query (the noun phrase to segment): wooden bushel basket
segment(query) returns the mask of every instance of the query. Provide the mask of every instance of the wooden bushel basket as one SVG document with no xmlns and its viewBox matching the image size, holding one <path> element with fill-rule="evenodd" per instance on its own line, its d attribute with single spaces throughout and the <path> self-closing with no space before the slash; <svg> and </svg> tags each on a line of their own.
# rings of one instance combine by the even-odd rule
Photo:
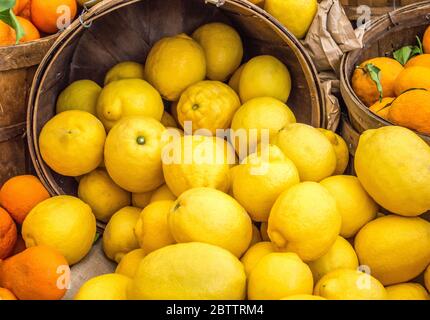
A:
<svg viewBox="0 0 430 320">
<path fill-rule="evenodd" d="M 351 20 L 357 20 L 362 13 L 359 8 L 362 6 L 369 6 L 372 19 L 373 18 L 377 18 L 390 12 L 407 5 L 414 4 L 420 2 L 420 0 L 342 0 L 340 1 L 344 8 L 346 13 Z"/>
<path fill-rule="evenodd" d="M 393 124 L 376 115 L 365 106 L 357 96 L 352 88 L 351 79 L 353 73 L 357 65 L 370 58 L 381 56 L 390 56 L 392 52 L 404 46 L 416 43 L 416 35 L 422 37 L 425 30 L 430 24 L 430 1 L 425 1 L 420 3 L 404 7 L 382 17 L 366 26 L 366 31 L 364 35 L 364 48 L 350 52 L 344 56 L 341 65 L 341 80 L 340 85 L 341 93 L 347 107 L 352 126 L 360 133 L 368 129 L 377 128 Z M 430 136 L 426 135 L 420 134 L 421 138 L 430 144 Z"/>
</svg>

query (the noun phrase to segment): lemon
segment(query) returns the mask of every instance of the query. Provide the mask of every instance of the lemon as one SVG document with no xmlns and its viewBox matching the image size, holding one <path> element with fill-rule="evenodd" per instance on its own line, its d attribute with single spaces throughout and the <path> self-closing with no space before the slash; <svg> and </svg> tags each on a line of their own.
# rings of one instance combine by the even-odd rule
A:
<svg viewBox="0 0 430 320">
<path fill-rule="evenodd" d="M 424 280 L 425 286 L 430 293 L 430 265 L 429 265 L 426 270 L 424 274 Z"/>
<path fill-rule="evenodd" d="M 164 111 L 160 122 L 166 127 L 169 127 L 176 128 L 177 126 L 176 122 L 172 115 L 171 116 L 168 112 Z"/>
<path fill-rule="evenodd" d="M 348 147 L 345 141 L 342 137 L 330 130 L 320 128 L 317 129 L 324 134 L 328 138 L 332 145 L 334 149 L 336 156 L 337 163 L 336 168 L 333 175 L 342 175 L 345 171 L 348 165 L 349 161 L 349 152 Z"/>
<path fill-rule="evenodd" d="M 295 253 L 286 253 L 269 253 L 262 258 L 252 270 L 248 280 L 248 298 L 251 300 L 271 300 L 280 299 L 286 296 L 298 294 L 312 294 L 313 288 L 313 282 L 311 270 Z"/>
<path fill-rule="evenodd" d="M 232 178 L 233 196 L 247 211 L 254 221 L 267 221 L 269 217 L 270 211 L 279 195 L 290 187 L 299 183 L 300 181 L 298 172 L 293 162 L 286 157 L 278 147 L 271 145 L 261 154 L 256 153 L 252 154 L 243 160 L 243 163 L 235 168 L 235 173 Z M 268 153 L 265 157 L 264 152 Z"/>
<path fill-rule="evenodd" d="M 171 210 L 168 218 L 171 233 L 177 242 L 201 242 L 208 243 L 219 246 L 231 252 L 239 258 L 248 248 L 252 237 L 252 222 L 244 208 L 233 198 L 226 194 L 215 189 L 207 188 L 195 188 L 187 191 L 178 197 Z"/>
<path fill-rule="evenodd" d="M 69 176 L 79 176 L 90 172 L 97 168 L 101 162 L 103 157 L 103 148 L 106 136 L 104 128 L 101 122 L 94 116 L 87 112 L 75 110 L 61 112 L 48 121 L 43 127 L 39 137 L 39 147 L 41 155 L 46 164 L 56 172 L 62 175 Z"/>
<path fill-rule="evenodd" d="M 58 97 L 56 108 L 56 113 L 59 113 L 70 110 L 79 110 L 88 112 L 96 116 L 96 110 L 97 100 L 102 90 L 102 89 L 98 84 L 93 81 L 89 80 L 79 80 L 72 83 L 62 91 Z"/>
<path fill-rule="evenodd" d="M 100 95 L 97 104 L 97 115 L 104 125 L 106 130 L 110 130 L 121 119 L 128 116 L 143 116 L 150 117 L 158 121 L 161 120 L 164 110 L 163 102 L 159 93 L 147 82 L 141 79 L 125 79 L 112 82 L 105 86 Z"/>
<path fill-rule="evenodd" d="M 244 266 L 246 275 L 249 277 L 250 273 L 262 258 L 267 255 L 276 251 L 274 246 L 270 241 L 260 242 L 255 244 L 248 249 L 242 257 L 241 260 Z"/>
<path fill-rule="evenodd" d="M 372 275 L 385 285 L 397 284 L 411 280 L 423 272 L 430 262 L 430 223 L 420 218 L 410 218 L 391 215 L 379 218 L 367 224 L 360 230 L 355 239 L 355 249 L 361 264 L 366 265 L 370 268 Z"/>
<path fill-rule="evenodd" d="M 87 255 L 91 248 L 96 234 L 96 220 L 89 206 L 77 198 L 70 196 L 56 196 L 42 202 L 33 208 L 27 216 L 22 226 L 22 236 L 25 242 L 27 248 L 39 245 L 45 245 L 50 246 L 58 250 L 67 260 L 70 265 L 74 264 L 78 262 Z"/>
<path fill-rule="evenodd" d="M 266 222 L 262 222 L 260 226 L 260 231 L 261 237 L 263 241 L 270 241 L 270 239 L 267 232 L 268 230 L 268 223 Z"/>
<path fill-rule="evenodd" d="M 135 116 L 125 118 L 118 123 L 109 133 L 105 145 L 105 162 L 106 168 L 113 181 L 125 190 L 135 193 L 139 193 L 151 191 L 163 184 L 163 178 L 161 156 L 162 149 L 164 144 L 162 140 L 165 127 L 159 122 L 151 118 Z"/>
<path fill-rule="evenodd" d="M 323 276 L 332 271 L 339 269 L 348 269 L 357 270 L 359 265 L 357 256 L 351 244 L 346 240 L 342 237 L 338 236 L 335 242 L 326 254 L 314 261 L 309 262 L 308 264 L 312 271 L 315 282 L 318 282 Z"/>
<path fill-rule="evenodd" d="M 216 23 L 212 23 L 206 24 L 198 28 L 192 35 L 193 39 L 201 45 L 205 53 L 207 69 L 207 78 L 212 80 L 225 81 L 240 65 L 243 55 L 243 47 L 241 39 L 235 29 L 226 24 L 214 22 Z"/>
<path fill-rule="evenodd" d="M 168 246 L 153 252 L 144 258 L 140 264 L 137 272 L 128 290 L 128 298 L 135 300 L 141 299 L 186 300 L 237 300 L 244 299 L 246 287 L 246 278 L 243 266 L 237 258 L 229 252 L 219 247 L 208 244 L 195 242 L 193 243 L 184 243 Z"/>
<path fill-rule="evenodd" d="M 229 86 L 238 94 L 239 94 L 239 89 L 240 79 L 243 69 L 245 66 L 245 64 L 243 64 L 237 69 L 235 71 L 231 77 L 228 83 Z"/>
<path fill-rule="evenodd" d="M 147 191 L 149 192 L 137 193 L 132 193 L 132 206 L 143 209 L 144 208 L 150 203 L 150 200 L 154 191 Z"/>
<path fill-rule="evenodd" d="M 355 169 L 360 182 L 373 199 L 384 208 L 396 214 L 407 216 L 418 216 L 430 209 L 430 175 L 430 147 L 414 133 L 408 129 L 394 126 L 387 126 L 378 129 L 368 130 L 361 135 L 355 157 Z"/>
<path fill-rule="evenodd" d="M 166 184 L 165 184 L 160 187 L 152 192 L 149 202 L 151 203 L 153 202 L 166 200 L 170 200 L 174 201 L 177 198 L 168 187 Z"/>
<path fill-rule="evenodd" d="M 184 129 L 186 122 L 190 122 L 192 126 L 192 131 L 195 132 L 200 129 L 207 129 L 214 136 L 217 129 L 225 129 L 229 127 L 235 111 L 240 107 L 240 100 L 236 93 L 227 85 L 218 81 L 201 81 L 189 87 L 183 92 L 177 105 L 178 117 L 179 122 Z"/>
<path fill-rule="evenodd" d="M 220 138 L 195 135 L 187 135 L 174 140 L 164 149 L 162 157 L 163 161 L 163 171 L 166 184 L 175 196 L 180 196 L 183 192 L 192 188 L 203 187 L 208 187 L 218 189 L 224 192 L 228 191 L 230 187 L 230 167 L 235 161 L 235 157 L 233 149 L 226 141 Z"/>
<path fill-rule="evenodd" d="M 279 132 L 275 139 L 275 144 L 280 147 L 284 154 L 294 162 L 300 174 L 301 181 L 313 181 L 318 182 L 327 177 L 332 175 L 336 167 L 336 155 L 333 147 L 326 137 L 317 129 L 305 124 L 297 123 L 288 125 Z"/>
<path fill-rule="evenodd" d="M 387 293 L 383 285 L 376 279 L 370 275 L 357 270 L 345 269 L 338 269 L 327 274 L 315 285 L 314 294 L 318 295 L 330 300 L 383 300 L 387 299 Z"/>
<path fill-rule="evenodd" d="M 299 39 L 301 39 L 305 37 L 310 26 L 317 12 L 318 4 L 317 0 L 266 0 L 265 2 L 264 9 L 273 16 L 290 31 L 293 35 Z"/>
<path fill-rule="evenodd" d="M 108 71 L 105 77 L 104 82 L 105 86 L 114 81 L 126 79 L 144 79 L 144 66 L 139 63 L 131 61 L 125 61 L 117 64 Z"/>
<path fill-rule="evenodd" d="M 134 232 L 134 229 L 140 215 L 141 209 L 129 206 L 121 209 L 113 215 L 107 225 L 103 234 L 103 248 L 105 253 L 108 258 L 119 263 L 125 254 L 133 250 L 139 248 L 139 244 Z"/>
<path fill-rule="evenodd" d="M 166 37 L 159 40 L 151 49 L 148 55 L 145 66 L 145 73 L 148 80 L 161 94 L 166 100 L 173 101 L 177 101 L 184 90 L 189 86 L 204 79 L 206 75 L 206 62 L 204 50 L 196 41 L 184 34 L 182 34 L 172 37 Z"/>
<path fill-rule="evenodd" d="M 83 284 L 75 296 L 73 300 L 127 300 L 126 290 L 131 281 L 129 277 L 119 274 L 105 274 L 100 276 L 95 277 L 89 280 Z"/>
<path fill-rule="evenodd" d="M 340 175 L 338 176 L 332 176 L 321 181 L 320 184 L 327 189 L 332 196 L 336 199 L 337 206 L 342 218 L 341 236 L 348 238 L 352 237 L 368 222 L 376 218 L 379 207 L 371 197 L 367 193 L 362 186 L 357 178 L 353 176 Z"/>
<path fill-rule="evenodd" d="M 423 286 L 417 283 L 404 283 L 390 286 L 386 288 L 388 295 L 388 300 L 430 300 L 430 296 L 426 290 Z"/>
<path fill-rule="evenodd" d="M 241 101 L 244 103 L 253 98 L 262 97 L 272 97 L 286 103 L 291 91 L 291 76 L 286 66 L 278 59 L 272 56 L 265 55 L 255 57 L 248 61 L 243 69 L 240 77 L 239 90 Z"/>
<path fill-rule="evenodd" d="M 131 251 L 124 255 L 120 262 L 117 266 L 115 273 L 121 274 L 129 277 L 130 278 L 134 278 L 135 275 L 137 271 L 139 265 L 142 260 L 146 255 L 143 249 L 136 249 Z"/>
<path fill-rule="evenodd" d="M 131 197 L 130 193 L 122 189 L 114 183 L 105 170 L 97 169 L 82 177 L 79 183 L 78 194 L 79 198 L 89 205 L 97 219 L 102 221 L 107 222 L 114 213 L 120 209 L 131 204 Z"/>
<path fill-rule="evenodd" d="M 276 201 L 270 213 L 268 224 L 268 233 L 271 240 L 277 247 L 283 251 L 289 251 L 297 253 L 303 261 L 312 261 L 318 259 L 328 252 L 336 240 L 340 230 L 341 224 L 341 216 L 337 209 L 335 200 L 326 189 L 319 184 L 314 182 L 305 182 L 294 186 L 282 193 Z"/>
<path fill-rule="evenodd" d="M 261 242 L 262 240 L 259 229 L 253 223 L 252 228 L 252 238 L 249 246 L 251 247 L 252 246 L 257 243 Z"/>
<path fill-rule="evenodd" d="M 319 296 L 306 294 L 300 294 L 296 295 L 292 295 L 281 299 L 282 300 L 327 300 L 324 298 Z"/>
<path fill-rule="evenodd" d="M 134 230 L 140 246 L 146 254 L 171 244 L 175 243 L 175 241 L 170 230 L 168 222 L 168 215 L 175 201 L 167 200 L 165 201 L 159 201 L 149 204 L 141 213 Z"/>
</svg>

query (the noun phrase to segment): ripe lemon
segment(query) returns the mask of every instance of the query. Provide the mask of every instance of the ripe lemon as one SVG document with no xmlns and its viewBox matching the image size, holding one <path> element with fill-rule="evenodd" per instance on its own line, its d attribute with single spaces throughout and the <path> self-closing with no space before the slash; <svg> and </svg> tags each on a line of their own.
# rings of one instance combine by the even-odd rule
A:
<svg viewBox="0 0 430 320">
<path fill-rule="evenodd" d="M 313 181 L 318 182 L 334 173 L 337 163 L 335 151 L 329 140 L 317 129 L 305 124 L 296 123 L 285 126 L 274 139 L 275 143 L 289 159 L 291 159 L 298 169 L 301 181 Z"/>
<path fill-rule="evenodd" d="M 126 61 L 119 63 L 112 67 L 107 73 L 104 80 L 104 84 L 105 86 L 110 83 L 114 81 L 126 79 L 144 79 L 144 66 L 139 63 L 131 61 Z"/>
<path fill-rule="evenodd" d="M 330 300 L 383 300 L 387 299 L 387 293 L 383 285 L 376 279 L 370 275 L 357 270 L 345 269 L 338 269 L 327 274 L 315 285 L 314 294 L 318 295 Z"/>
<path fill-rule="evenodd" d="M 342 225 L 340 235 L 346 238 L 352 237 L 368 222 L 376 218 L 379 207 L 371 197 L 367 193 L 362 186 L 357 178 L 353 176 L 340 175 L 338 176 L 333 176 L 322 180 L 320 184 L 328 190 L 331 195 L 335 198 L 338 210 L 342 217 Z"/>
<path fill-rule="evenodd" d="M 217 129 L 225 129 L 229 127 L 234 114 L 240 106 L 240 100 L 236 93 L 227 85 L 218 81 L 201 81 L 189 87 L 183 92 L 177 105 L 178 117 L 179 122 L 183 128 L 186 121 L 191 122 L 193 133 L 200 129 L 208 129 L 212 135 L 215 135 Z"/>
<path fill-rule="evenodd" d="M 160 94 L 146 81 L 139 79 L 125 79 L 112 82 L 105 86 L 101 93 L 97 103 L 97 116 L 103 123 L 106 129 L 109 130 L 121 119 L 128 116 L 144 116 L 153 118 L 158 121 L 161 120 L 164 110 L 164 106 Z"/>
<path fill-rule="evenodd" d="M 219 247 L 208 244 L 195 242 L 193 243 L 184 243 L 168 246 L 153 252 L 144 258 L 140 264 L 135 277 L 129 287 L 128 294 L 128 299 L 154 299 L 173 300 L 177 299 L 196 300 L 206 299 L 211 300 L 240 300 L 245 298 L 246 278 L 243 266 L 233 254 Z"/>
<path fill-rule="evenodd" d="M 328 252 L 336 240 L 340 230 L 341 224 L 341 216 L 337 209 L 335 200 L 326 189 L 319 184 L 314 182 L 306 182 L 293 186 L 282 193 L 276 201 L 270 213 L 268 224 L 268 234 L 275 246 L 283 251 L 289 251 L 297 253 L 303 261 L 312 261 L 318 259 Z"/>
<path fill-rule="evenodd" d="M 89 206 L 77 198 L 69 196 L 57 196 L 43 201 L 33 208 L 24 221 L 22 228 L 22 235 L 27 248 L 39 245 L 45 245 L 50 246 L 58 250 L 67 260 L 70 265 L 74 264 L 78 262 L 87 255 L 91 248 L 96 234 L 96 220 Z"/>
<path fill-rule="evenodd" d="M 328 300 L 324 298 L 319 296 L 313 295 L 301 294 L 297 294 L 299 295 L 293 295 L 280 299 L 283 300 Z"/>
<path fill-rule="evenodd" d="M 127 300 L 126 290 L 131 281 L 129 277 L 119 274 L 105 274 L 100 276 L 95 277 L 89 280 L 83 284 L 75 296 L 73 300 Z"/>
<path fill-rule="evenodd" d="M 253 224 L 252 227 L 252 238 L 249 247 L 253 246 L 253 245 L 262 241 L 261 235 L 259 230 L 256 225 Z"/>
<path fill-rule="evenodd" d="M 349 152 L 348 147 L 345 141 L 342 137 L 330 130 L 320 128 L 317 129 L 324 134 L 328 138 L 334 149 L 336 156 L 336 168 L 333 175 L 342 175 L 345 171 L 348 165 L 349 161 Z"/>
<path fill-rule="evenodd" d="M 252 270 L 248 280 L 248 298 L 251 300 L 271 300 L 280 299 L 286 296 L 298 294 L 312 294 L 313 288 L 313 282 L 311 270 L 295 253 L 269 253 L 262 258 Z"/>
<path fill-rule="evenodd" d="M 430 68 L 419 66 L 414 66 L 406 68 L 400 73 L 396 79 L 394 87 L 395 96 L 399 96 L 406 91 L 412 89 L 418 88 L 423 89 L 430 90 Z"/>
<path fill-rule="evenodd" d="M 430 300 L 430 296 L 426 290 L 423 286 L 417 283 L 403 283 L 401 284 L 393 285 L 386 288 L 388 295 L 388 300 Z"/>
<path fill-rule="evenodd" d="M 137 207 L 142 209 L 146 207 L 150 202 L 150 200 L 154 191 L 147 191 L 149 192 L 137 193 L 132 193 L 132 206 Z"/>
<path fill-rule="evenodd" d="M 168 187 L 166 184 L 165 184 L 160 187 L 152 192 L 149 202 L 151 203 L 153 202 L 166 200 L 170 200 L 174 201 L 177 198 Z"/>
<path fill-rule="evenodd" d="M 75 110 L 63 112 L 55 116 L 46 123 L 41 132 L 39 138 L 39 146 L 42 158 L 48 166 L 58 173 L 67 176 L 79 176 L 90 172 L 97 168 L 101 162 L 103 157 L 103 148 L 106 138 L 106 134 L 102 123 L 94 116 L 87 112 Z"/>
<path fill-rule="evenodd" d="M 225 192 L 229 191 L 230 185 L 230 167 L 235 163 L 235 157 L 233 149 L 226 141 L 220 138 L 194 135 L 192 136 L 188 135 L 176 139 L 163 149 L 163 171 L 165 180 L 167 185 L 174 195 L 178 196 L 188 189 L 200 187 L 206 187 L 215 188 Z"/>
<path fill-rule="evenodd" d="M 115 273 L 121 274 L 126 276 L 130 278 L 134 278 L 140 263 L 145 256 L 146 255 L 143 249 L 136 249 L 129 252 L 125 255 L 123 257 L 117 267 L 115 271 Z"/>
<path fill-rule="evenodd" d="M 260 226 L 260 231 L 261 237 L 263 241 L 270 241 L 270 239 L 267 232 L 268 230 L 268 223 L 266 222 L 262 222 Z"/>
<path fill-rule="evenodd" d="M 105 163 L 107 171 L 117 185 L 128 191 L 136 193 L 147 192 L 153 190 L 163 184 L 163 180 L 161 154 L 164 144 L 162 140 L 165 127 L 159 122 L 151 118 L 135 116 L 123 119 L 110 131 L 105 144 Z"/>
<path fill-rule="evenodd" d="M 228 250 L 239 258 L 248 248 L 252 237 L 252 223 L 250 218 L 245 210 L 235 199 L 224 193 L 215 189 L 209 188 L 195 188 L 187 191 L 178 197 L 171 210 L 168 218 L 171 233 L 177 242 L 203 242 L 213 244 Z"/>
<path fill-rule="evenodd" d="M 286 103 L 291 91 L 291 76 L 286 66 L 278 59 L 272 56 L 265 55 L 255 57 L 248 61 L 243 69 L 240 77 L 239 90 L 241 101 L 244 103 L 251 99 L 259 97 L 272 97 Z"/>
<path fill-rule="evenodd" d="M 134 228 L 140 216 L 141 208 L 130 207 L 125 207 L 116 212 L 111 218 L 105 229 L 103 236 L 103 248 L 105 253 L 108 258 L 119 263 L 125 254 L 135 249 L 139 248 L 139 244 L 134 232 Z"/>
<path fill-rule="evenodd" d="M 131 204 L 131 197 L 130 193 L 122 189 L 114 183 L 105 170 L 97 169 L 82 177 L 79 182 L 78 197 L 90 206 L 96 218 L 102 221 L 107 222 L 114 213 L 120 209 Z"/>
<path fill-rule="evenodd" d="M 365 189 L 376 202 L 386 209 L 394 213 L 406 216 L 416 216 L 430 210 L 430 167 L 430 148 L 421 138 L 411 131 L 405 128 L 393 126 L 387 126 L 378 129 L 368 130 L 361 135 L 355 157 L 355 167 L 358 178 Z"/>
<path fill-rule="evenodd" d="M 97 100 L 102 90 L 102 89 L 98 84 L 93 81 L 89 80 L 79 80 L 74 82 L 64 89 L 60 94 L 57 101 L 56 108 L 56 114 L 66 111 L 71 110 L 79 110 L 88 112 L 96 116 L 96 110 Z"/>
<path fill-rule="evenodd" d="M 225 81 L 240 65 L 243 55 L 243 48 L 241 38 L 234 28 L 222 23 L 209 23 L 198 28 L 192 35 L 193 39 L 201 45 L 205 53 L 207 68 L 207 78 L 212 80 Z"/>
<path fill-rule="evenodd" d="M 169 213 L 175 201 L 167 200 L 165 201 L 159 201 L 149 204 L 141 213 L 134 230 L 141 248 L 144 250 L 146 254 L 171 244 L 175 243 L 175 239 L 173 237 L 169 227 L 168 220 Z"/>
<path fill-rule="evenodd" d="M 242 64 L 233 74 L 230 79 L 228 83 L 229 86 L 238 94 L 239 94 L 239 89 L 240 79 L 243 69 L 245 66 L 245 64 Z"/>
<path fill-rule="evenodd" d="M 246 274 L 248 277 L 253 269 L 258 263 L 262 258 L 270 253 L 277 252 L 274 246 L 270 241 L 260 242 L 255 244 L 248 249 L 242 257 L 241 260 L 244 266 Z"/>
<path fill-rule="evenodd" d="M 148 80 L 161 94 L 166 100 L 173 101 L 177 101 L 184 90 L 189 86 L 204 79 L 206 75 L 206 62 L 204 50 L 196 41 L 184 34 L 182 34 L 172 37 L 166 37 L 161 39 L 153 46 L 148 55 L 145 66 L 145 73 Z"/>
<path fill-rule="evenodd" d="M 424 271 L 430 262 L 430 222 L 419 218 L 410 218 L 391 215 L 376 219 L 364 226 L 357 235 L 355 239 L 355 249 L 361 264 L 369 266 L 372 274 L 385 285 L 395 284 L 408 281 L 414 278 Z"/>
<path fill-rule="evenodd" d="M 241 164 L 235 167 L 235 172 L 232 178 L 232 182 L 233 196 L 247 211 L 254 221 L 267 221 L 269 217 L 270 211 L 279 195 L 290 187 L 300 183 L 299 174 L 293 162 L 286 157 L 278 147 L 270 145 L 267 150 L 267 155 L 255 153 L 245 158 Z"/>
<path fill-rule="evenodd" d="M 173 117 L 173 116 L 168 113 L 169 112 L 164 111 L 163 115 L 160 121 L 165 127 L 167 127 L 176 128 L 177 126 L 176 121 Z"/>
<path fill-rule="evenodd" d="M 323 276 L 332 271 L 339 269 L 348 269 L 357 270 L 359 265 L 357 256 L 351 244 L 346 240 L 342 237 L 338 236 L 336 240 L 332 246 L 327 253 L 318 259 L 314 261 L 309 262 L 308 264 L 312 271 L 315 282 L 318 282 Z"/>
<path fill-rule="evenodd" d="M 317 0 L 265 0 L 264 9 L 282 23 L 293 35 L 299 39 L 301 39 L 305 37 L 310 26 L 317 12 L 318 6 Z"/>
</svg>

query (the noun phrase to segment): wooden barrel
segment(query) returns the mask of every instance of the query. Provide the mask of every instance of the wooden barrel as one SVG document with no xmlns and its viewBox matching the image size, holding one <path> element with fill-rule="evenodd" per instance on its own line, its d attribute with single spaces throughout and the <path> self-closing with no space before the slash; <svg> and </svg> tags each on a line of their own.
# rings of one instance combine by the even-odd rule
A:
<svg viewBox="0 0 430 320">
<path fill-rule="evenodd" d="M 25 140 L 27 100 L 33 77 L 37 66 L 55 40 L 56 34 L 36 41 L 13 46 L 0 46 L 0 185 L 12 176 L 28 172 L 31 161 L 27 151 L 27 144 Z"/>
<path fill-rule="evenodd" d="M 346 13 L 351 20 L 356 20 L 365 13 L 362 6 L 367 6 L 370 10 L 371 18 L 377 18 L 390 12 L 407 5 L 418 3 L 421 2 L 418 0 L 340 0 L 340 1 L 344 8 Z"/>
<path fill-rule="evenodd" d="M 223 1 L 211 0 L 111 0 L 100 3 L 92 8 L 83 18 L 91 26 L 87 28 L 77 21 L 58 38 L 37 70 L 30 96 L 27 127 L 31 157 L 37 172 L 49 190 L 54 194 L 77 194 L 77 183 L 74 178 L 61 176 L 52 171 L 43 161 L 39 151 L 38 138 L 42 127 L 55 113 L 55 102 L 60 92 L 71 82 L 80 79 L 91 79 L 102 85 L 105 72 L 115 64 L 124 60 L 133 60 L 143 63 L 152 45 L 162 37 L 174 35 L 183 32 L 188 34 L 204 23 L 220 21 L 232 24 L 241 35 L 245 50 L 245 60 L 257 55 L 266 54 L 274 55 L 286 64 L 291 73 L 293 81 L 293 89 L 288 103 L 297 116 L 298 121 L 317 126 L 325 126 L 326 122 L 323 99 L 316 71 L 311 60 L 297 39 L 293 36 L 280 24 L 263 10 L 247 1 L 237 0 L 227 0 Z"/>
<path fill-rule="evenodd" d="M 392 56 L 392 52 L 404 46 L 416 43 L 416 35 L 422 37 L 425 30 L 430 25 L 430 1 L 425 1 L 420 3 L 404 7 L 368 24 L 363 38 L 364 44 L 364 48 L 350 52 L 343 57 L 341 64 L 341 78 L 340 85 L 341 93 L 347 108 L 352 125 L 360 133 L 368 129 L 375 128 L 392 124 L 371 112 L 361 101 L 357 96 L 352 88 L 351 79 L 353 73 L 357 65 L 368 59 L 380 56 Z M 420 135 L 425 141 L 430 144 L 430 136 L 421 134 Z"/>
</svg>

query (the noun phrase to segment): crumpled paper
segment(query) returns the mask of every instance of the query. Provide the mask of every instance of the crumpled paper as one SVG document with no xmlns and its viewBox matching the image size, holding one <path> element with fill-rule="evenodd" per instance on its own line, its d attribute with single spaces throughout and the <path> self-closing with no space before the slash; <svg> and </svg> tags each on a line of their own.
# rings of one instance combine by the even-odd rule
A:
<svg viewBox="0 0 430 320">
<path fill-rule="evenodd" d="M 335 93 L 339 93 L 340 89 L 340 82 L 335 73 L 333 72 L 322 72 L 317 76 L 319 76 L 322 92 L 323 90 L 323 97 L 325 101 L 326 115 L 326 129 L 336 131 L 338 127 L 341 117 L 341 109 L 340 104 L 338 99 L 335 95 Z"/>
</svg>

